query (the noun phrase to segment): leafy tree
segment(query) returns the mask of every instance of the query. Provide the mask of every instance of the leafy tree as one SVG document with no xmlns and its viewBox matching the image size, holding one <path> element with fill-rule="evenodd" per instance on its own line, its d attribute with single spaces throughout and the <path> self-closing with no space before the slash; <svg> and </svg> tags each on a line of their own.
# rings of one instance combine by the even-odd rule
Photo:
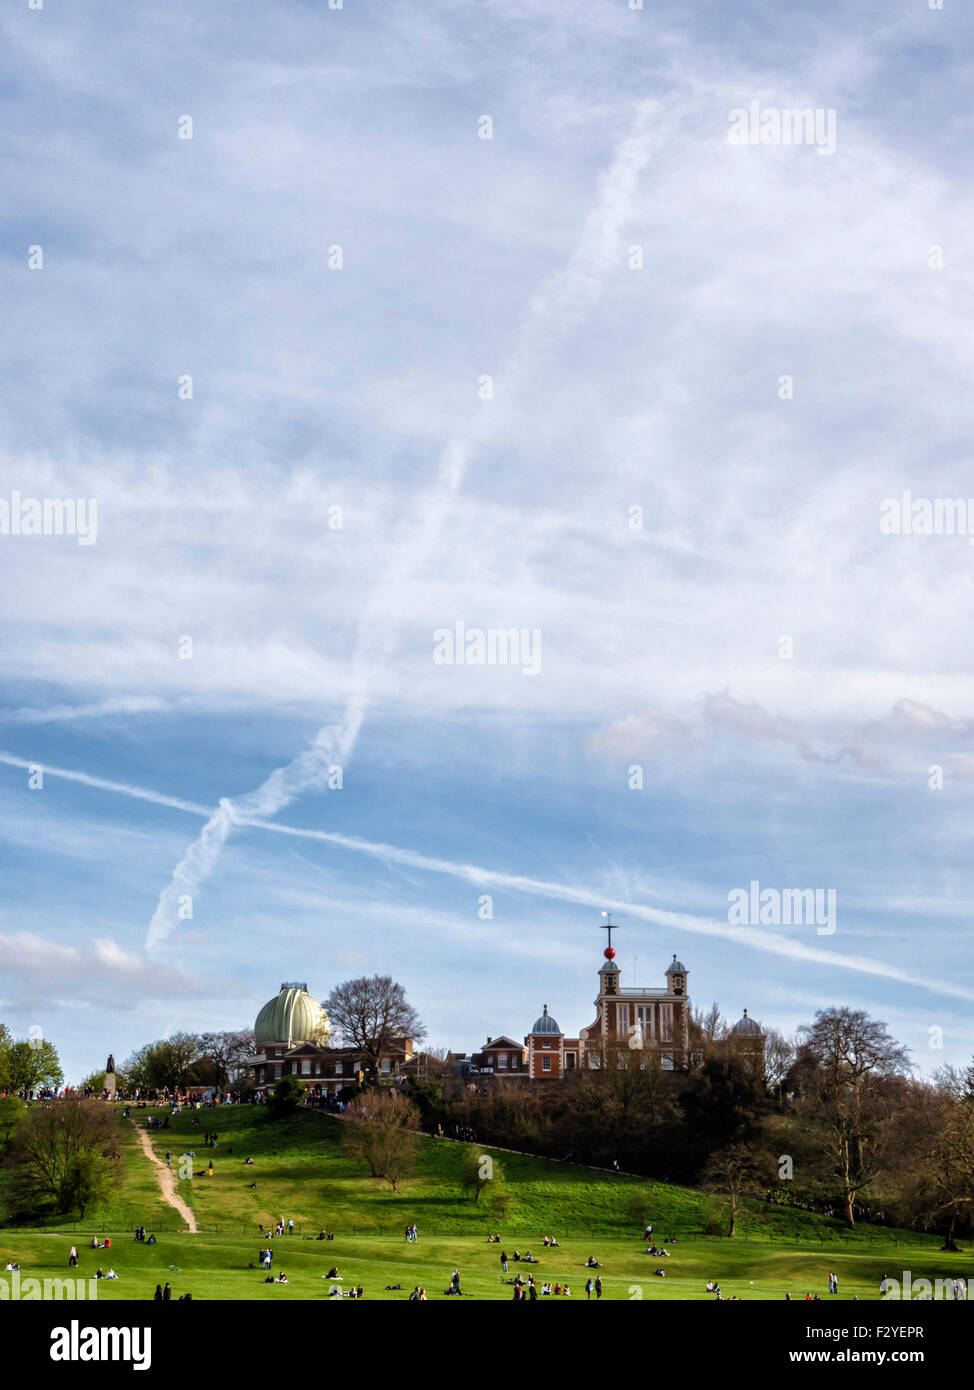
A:
<svg viewBox="0 0 974 1390">
<path fill-rule="evenodd" d="M 345 1045 L 357 1048 L 364 1054 L 368 1062 L 371 1079 L 379 1080 L 381 1058 L 406 1038 L 419 1043 L 427 1034 L 417 1013 L 407 1001 L 404 988 L 390 977 L 377 975 L 348 980 L 334 988 L 325 1004 L 332 1023 L 340 1029 Z"/>
<path fill-rule="evenodd" d="M 688 1136 L 702 1146 L 706 1153 L 729 1146 L 753 1134 L 768 1106 L 763 1077 L 757 1074 L 748 1056 L 742 1054 L 732 1041 L 714 1043 L 707 1052 L 699 1069 L 691 1075 L 680 1097 L 686 1120 Z"/>
<path fill-rule="evenodd" d="M 505 1186 L 504 1174 L 500 1163 L 496 1156 L 483 1153 L 474 1147 L 469 1147 L 465 1154 L 461 1171 L 461 1187 L 466 1192 L 472 1194 L 474 1203 L 478 1205 L 482 1194 L 489 1193 L 492 1199 L 503 1191 Z"/>
<path fill-rule="evenodd" d="M 27 1105 L 17 1096 L 0 1097 L 0 1157 L 5 1156 L 9 1148 L 13 1133 L 27 1111 Z"/>
<path fill-rule="evenodd" d="M 132 1089 L 182 1091 L 190 1082 L 194 1067 L 202 1052 L 201 1039 L 196 1035 L 181 1032 L 142 1046 L 125 1062 L 123 1070 Z"/>
<path fill-rule="evenodd" d="M 399 1184 L 410 1175 L 414 1167 L 417 1144 L 416 1130 L 419 1118 L 417 1108 L 398 1090 L 385 1089 L 365 1091 L 355 1100 L 346 1113 L 344 1144 L 347 1153 L 368 1163 L 371 1175 L 387 1180 L 395 1191 L 399 1191 Z"/>
<path fill-rule="evenodd" d="M 9 1050 L 13 1041 L 10 1033 L 6 1025 L 0 1023 L 0 1093 L 12 1089 L 12 1085 L 9 1066 Z"/>
<path fill-rule="evenodd" d="M 276 1083 L 269 1104 L 269 1114 L 274 1119 L 280 1119 L 294 1113 L 305 1096 L 305 1087 L 297 1076 L 289 1074 L 281 1077 Z"/>
<path fill-rule="evenodd" d="M 108 1190 L 117 1170 L 112 1155 L 115 1149 L 112 1133 L 115 1120 L 111 1110 L 99 1102 L 69 1097 L 29 1108 L 15 1131 L 8 1163 L 12 1171 L 14 1192 L 25 1210 L 35 1210 L 52 1205 L 57 1212 L 65 1212 L 75 1207 L 86 1210 L 93 1199 Z"/>
<path fill-rule="evenodd" d="M 12 1043 L 7 1052 L 7 1061 L 12 1089 L 19 1091 L 33 1091 L 45 1086 L 59 1087 L 64 1080 L 55 1046 L 44 1038 L 32 1038 Z"/>
</svg>

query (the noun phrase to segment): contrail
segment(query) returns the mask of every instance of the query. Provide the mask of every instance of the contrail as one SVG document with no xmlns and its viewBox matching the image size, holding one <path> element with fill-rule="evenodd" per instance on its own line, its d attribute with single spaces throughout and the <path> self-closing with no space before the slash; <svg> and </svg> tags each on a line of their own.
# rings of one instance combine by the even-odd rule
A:
<svg viewBox="0 0 974 1390">
<path fill-rule="evenodd" d="M 424 567 L 473 458 L 499 414 L 495 406 L 489 413 L 480 413 L 467 431 L 449 442 L 441 454 L 435 482 L 421 499 L 415 525 L 406 529 L 406 538 L 392 551 L 383 581 L 377 585 L 359 623 L 352 665 L 352 689 L 340 720 L 321 729 L 311 746 L 286 766 L 276 769 L 256 790 L 236 799 L 224 798 L 174 870 L 171 880 L 161 893 L 147 932 L 147 948 L 160 946 L 177 924 L 176 908 L 181 895 L 193 896 L 212 872 L 236 821 L 272 816 L 298 796 L 325 784 L 332 764 L 343 765 L 351 755 L 370 704 L 376 667 L 390 661 L 398 634 L 388 615 L 397 611 L 390 598 Z M 656 101 L 638 102 L 629 132 L 619 144 L 600 182 L 597 203 L 585 221 L 579 243 L 566 266 L 549 278 L 530 299 L 518 323 L 513 349 L 499 376 L 505 392 L 503 409 L 510 409 L 518 381 L 537 369 L 557 342 L 583 319 L 601 296 L 606 274 L 619 265 L 619 237 L 642 171 L 665 132 Z"/>
<path fill-rule="evenodd" d="M 945 981 L 915 975 L 870 957 L 832 952 L 754 928 L 738 928 L 716 919 L 669 911 L 606 896 L 583 886 L 552 882 L 443 859 L 380 842 L 374 842 L 334 832 L 300 828 L 253 817 L 239 817 L 227 804 L 227 815 L 236 827 L 246 827 L 323 843 L 384 862 L 440 874 L 481 887 L 490 887 L 620 913 L 674 930 L 721 939 L 746 948 L 843 970 L 888 979 L 938 995 L 974 1001 L 974 991 Z M 110 791 L 199 816 L 210 822 L 213 808 L 137 787 L 43 764 L 45 775 L 64 778 L 96 789 Z M 0 752 L 0 762 L 25 769 L 39 764 Z"/>
</svg>

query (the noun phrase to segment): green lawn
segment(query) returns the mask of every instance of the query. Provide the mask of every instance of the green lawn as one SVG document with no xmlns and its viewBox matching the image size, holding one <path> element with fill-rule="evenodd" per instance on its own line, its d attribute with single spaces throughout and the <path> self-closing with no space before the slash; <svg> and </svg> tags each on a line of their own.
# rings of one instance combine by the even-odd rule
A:
<svg viewBox="0 0 974 1390">
<path fill-rule="evenodd" d="M 87 1249 L 79 1236 L 80 1275 L 90 1279 L 98 1265 L 117 1270 L 118 1282 L 98 1281 L 97 1296 L 102 1300 L 151 1298 L 157 1283 L 171 1282 L 175 1295 L 191 1291 L 195 1300 L 306 1300 L 326 1298 L 331 1284 L 321 1276 L 337 1264 L 345 1289 L 360 1282 L 370 1299 L 404 1299 L 416 1284 L 424 1285 L 431 1300 L 443 1297 L 453 1267 L 460 1267 L 464 1292 L 482 1300 L 511 1298 L 512 1289 L 502 1283 L 498 1247 L 476 1237 L 422 1237 L 415 1246 L 393 1238 L 349 1236 L 337 1232 L 334 1241 L 276 1237 L 274 1273 L 285 1270 L 290 1284 L 267 1286 L 262 1272 L 247 1268 L 261 1244 L 257 1236 L 162 1235 L 152 1248 L 134 1243 L 130 1237 L 116 1237 L 109 1252 Z M 603 1264 L 604 1296 L 611 1299 L 704 1300 L 707 1279 L 718 1277 L 724 1296 L 769 1300 L 818 1292 L 827 1301 L 827 1270 L 834 1269 L 840 1277 L 839 1299 L 877 1300 L 881 1275 L 901 1276 L 905 1267 L 916 1277 L 974 1276 L 972 1256 L 943 1257 L 934 1251 L 915 1249 L 894 1259 L 889 1251 L 791 1248 L 699 1237 L 679 1243 L 668 1261 L 646 1255 L 638 1239 L 603 1236 L 586 1240 L 568 1239 L 552 1252 L 533 1245 L 539 1265 L 510 1265 L 510 1271 L 533 1272 L 536 1280 L 569 1282 L 575 1298 L 584 1297 L 585 1259 L 593 1253 Z M 0 1269 L 12 1258 L 22 1265 L 22 1277 L 65 1278 L 70 1237 L 61 1234 L 0 1231 Z M 665 1262 L 667 1278 L 654 1278 L 653 1270 Z M 386 1284 L 402 1284 L 402 1291 L 386 1291 Z"/>
<path fill-rule="evenodd" d="M 340 1120 L 304 1111 L 283 1122 L 267 1123 L 261 1110 L 244 1107 L 184 1113 L 150 1136 L 159 1155 L 196 1149 L 195 1171 L 205 1170 L 212 1156 L 214 1176 L 182 1179 L 178 1189 L 195 1213 L 201 1231 L 191 1235 L 159 1194 L 155 1171 L 138 1148 L 132 1124 L 119 1119 L 124 1171 L 121 1186 L 109 1205 L 81 1226 L 65 1221 L 58 1230 L 0 1229 L 0 1270 L 11 1259 L 22 1265 L 22 1277 L 64 1278 L 70 1244 L 79 1246 L 82 1277 L 113 1265 L 120 1280 L 98 1283 L 99 1299 L 150 1298 L 157 1282 L 170 1281 L 176 1294 L 190 1291 L 196 1299 L 311 1299 L 327 1297 L 330 1285 L 321 1275 L 337 1263 L 345 1289 L 360 1282 L 370 1298 L 405 1298 L 414 1285 L 423 1284 L 430 1298 L 443 1297 L 453 1267 L 460 1266 L 464 1292 L 480 1299 L 511 1298 L 512 1289 L 501 1281 L 500 1247 L 486 1242 L 486 1231 L 498 1230 L 508 1251 L 532 1249 L 541 1264 L 511 1266 L 542 1280 L 569 1282 L 576 1298 L 584 1297 L 585 1259 L 592 1254 L 602 1261 L 605 1298 L 703 1299 L 707 1279 L 719 1278 L 724 1295 L 770 1300 L 819 1292 L 825 1300 L 828 1269 L 838 1272 L 841 1298 L 877 1299 L 881 1275 L 974 1278 L 974 1255 L 943 1256 L 936 1239 L 867 1227 L 849 1235 L 837 1222 L 794 1209 L 753 1205 L 742 1216 L 733 1242 L 702 1233 L 712 1199 L 697 1191 L 494 1150 L 504 1175 L 510 1206 L 502 1220 L 461 1191 L 458 1180 L 466 1146 L 433 1139 L 421 1141 L 416 1173 L 399 1194 L 342 1153 Z M 264 1285 L 262 1272 L 247 1268 L 262 1243 L 258 1226 L 293 1217 L 297 1234 L 275 1238 L 275 1273 L 286 1269 L 289 1285 Z M 656 1239 L 679 1236 L 669 1260 L 646 1255 L 641 1233 L 646 1220 L 653 1220 Z M 155 1247 L 134 1243 L 130 1233 L 141 1222 L 158 1234 Z M 85 1248 L 93 1233 L 114 1235 L 109 1252 Z M 415 1221 L 421 1232 L 417 1245 L 405 1244 L 402 1228 Z M 203 1146 L 203 1133 L 215 1125 L 221 1140 L 216 1150 Z M 558 1236 L 559 1249 L 545 1251 L 543 1233 Z M 322 1227 L 335 1231 L 334 1242 L 312 1239 Z M 144 1129 L 147 1111 L 135 1111 L 135 1118 Z M 653 1277 L 662 1265 L 667 1278 Z"/>
</svg>

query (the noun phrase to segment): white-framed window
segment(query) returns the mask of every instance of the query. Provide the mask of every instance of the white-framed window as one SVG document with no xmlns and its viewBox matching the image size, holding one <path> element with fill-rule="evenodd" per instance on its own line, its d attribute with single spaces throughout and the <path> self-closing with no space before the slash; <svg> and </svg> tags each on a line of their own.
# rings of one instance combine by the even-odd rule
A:
<svg viewBox="0 0 974 1390">
<path fill-rule="evenodd" d="M 669 1007 L 664 1007 L 661 1011 L 661 1026 L 662 1040 L 669 1041 L 672 1036 L 672 1014 Z"/>
<path fill-rule="evenodd" d="M 274 1075 L 275 1079 L 280 1079 L 282 1075 L 282 1064 L 277 1062 L 274 1066 Z"/>
<path fill-rule="evenodd" d="M 391 1070 L 391 1059 L 385 1057 L 381 1062 L 381 1070 L 384 1074 L 388 1074 Z"/>
<path fill-rule="evenodd" d="M 304 1059 L 301 1064 L 301 1068 L 302 1074 L 307 1076 L 311 1074 L 311 1063 L 309 1059 Z"/>
<path fill-rule="evenodd" d="M 616 1004 L 617 1011 L 616 1020 L 617 1032 L 621 1034 L 627 1034 L 630 1026 L 629 1021 L 629 1008 L 628 1004 Z"/>
<path fill-rule="evenodd" d="M 542 1070 L 545 1072 L 551 1072 L 551 1056 L 546 1056 L 542 1058 Z"/>
<path fill-rule="evenodd" d="M 551 1041 L 548 1039 L 544 1039 L 542 1042 L 542 1047 L 548 1050 L 551 1046 Z"/>
<path fill-rule="evenodd" d="M 508 1065 L 508 1054 L 504 1053 L 497 1054 L 497 1065 L 499 1069 L 506 1069 Z"/>
<path fill-rule="evenodd" d="M 340 1061 L 336 1061 L 334 1065 L 335 1076 L 341 1076 L 343 1073 L 343 1063 Z"/>
</svg>

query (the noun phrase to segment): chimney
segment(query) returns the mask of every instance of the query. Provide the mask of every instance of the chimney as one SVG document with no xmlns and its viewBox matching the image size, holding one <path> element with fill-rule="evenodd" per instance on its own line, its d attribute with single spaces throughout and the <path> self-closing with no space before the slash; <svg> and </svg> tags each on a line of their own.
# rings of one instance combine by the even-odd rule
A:
<svg viewBox="0 0 974 1390">
<path fill-rule="evenodd" d="M 491 1044 L 492 1040 L 493 1039 L 489 1036 L 488 1036 L 486 1041 L 488 1046 Z"/>
</svg>

